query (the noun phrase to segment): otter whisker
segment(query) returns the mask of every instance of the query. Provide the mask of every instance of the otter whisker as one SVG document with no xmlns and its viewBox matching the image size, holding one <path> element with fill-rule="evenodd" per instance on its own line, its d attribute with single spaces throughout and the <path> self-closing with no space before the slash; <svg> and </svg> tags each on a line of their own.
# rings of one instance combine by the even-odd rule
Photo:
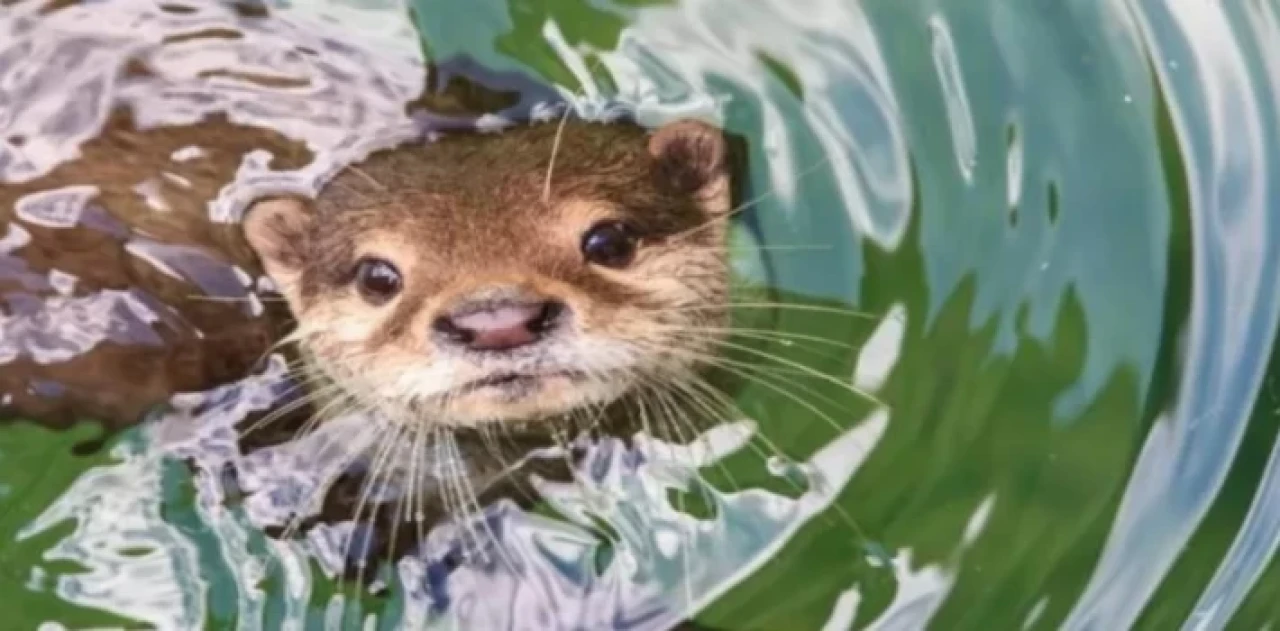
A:
<svg viewBox="0 0 1280 631">
<path fill-rule="evenodd" d="M 735 372 L 740 377 L 745 378 L 749 375 L 751 381 L 759 383 L 765 375 L 771 380 L 780 382 L 784 385 L 800 390 L 807 395 L 834 407 L 841 407 L 840 403 L 806 385 L 788 377 L 788 375 L 810 378 L 813 376 L 809 372 L 797 370 L 789 367 L 762 366 L 758 364 L 728 359 L 730 358 L 674 347 L 654 347 L 658 350 L 699 362 L 709 367 L 730 371 L 734 369 L 747 372 Z M 716 340 L 703 340 L 710 344 Z"/>
<path fill-rule="evenodd" d="M 314 323 L 310 325 L 299 322 L 292 331 L 285 335 L 281 342 L 291 344 L 303 342 L 310 338 L 320 337 L 326 334 L 323 328 L 319 323 Z"/>
<path fill-rule="evenodd" d="M 685 312 L 722 311 L 737 309 L 789 309 L 795 311 L 803 311 L 855 317 L 866 319 L 879 319 L 884 316 L 869 312 L 818 305 L 766 301 L 764 302 L 728 302 L 711 305 L 683 306 L 648 310 L 653 313 L 681 313 Z"/>
<path fill-rule="evenodd" d="M 704 408 L 709 414 L 718 412 L 725 417 L 730 416 L 737 408 L 730 400 L 718 401 L 716 397 L 685 384 L 678 384 L 674 390 L 676 395 L 682 396 L 692 404 Z M 744 487 L 736 478 L 722 459 L 717 459 L 717 465 L 719 469 L 729 483 L 731 491 L 740 492 Z M 748 447 L 762 462 L 767 460 L 767 455 L 753 440 L 746 443 Z M 696 385 L 700 384 L 701 380 L 695 378 L 688 383 Z M 739 418 L 746 418 L 745 414 L 738 411 Z M 715 391 L 711 387 L 709 391 Z"/>
<path fill-rule="evenodd" d="M 320 471 L 316 473 L 316 485 L 306 497 L 304 502 L 287 520 L 281 535 L 282 540 L 289 540 L 295 537 L 308 517 L 319 510 L 330 490 L 351 464 L 365 453 L 369 445 L 376 441 L 369 440 L 376 431 L 365 430 L 360 432 L 353 440 L 336 443 L 340 450 L 340 456 L 327 466 L 322 466 Z M 346 559 L 345 553 L 342 561 L 345 568 Z"/>
<path fill-rule="evenodd" d="M 254 360 L 253 365 L 257 366 L 262 364 L 266 358 L 274 353 L 277 353 L 286 344 L 285 340 L 281 339 L 271 344 Z M 285 366 L 289 366 L 287 362 Z"/>
<path fill-rule="evenodd" d="M 493 477 L 492 482 L 486 484 L 479 489 L 480 494 L 486 491 L 491 484 L 495 484 L 520 466 L 520 460 L 514 463 L 509 459 L 498 441 L 498 435 L 507 429 L 502 423 L 486 423 L 476 429 L 481 439 L 481 445 L 486 451 L 489 457 L 501 467 Z M 516 490 L 525 495 L 527 499 L 532 500 L 537 499 L 528 495 L 523 488 L 517 486 Z M 518 450 L 518 446 L 512 444 Z"/>
<path fill-rule="evenodd" d="M 386 468 L 386 473 L 380 493 L 384 498 L 371 517 L 371 523 L 376 525 L 381 512 L 381 505 L 386 503 L 387 488 L 392 486 L 392 479 L 403 480 L 406 467 L 405 456 L 406 444 L 411 449 L 412 441 L 405 440 L 405 435 L 414 433 L 413 427 L 403 423 L 392 423 L 396 428 L 390 439 L 394 442 L 394 458 L 389 458 Z M 397 483 L 394 487 L 393 499 L 395 506 L 389 521 L 390 537 L 386 551 L 386 563 L 390 566 L 394 564 L 393 556 L 397 551 L 397 542 L 403 520 L 407 489 L 405 484 Z"/>
<path fill-rule="evenodd" d="M 389 190 L 375 178 L 364 170 L 353 164 L 347 166 L 346 169 L 350 171 L 380 191 Z"/>
<path fill-rule="evenodd" d="M 695 389 L 703 392 L 708 399 L 718 401 L 723 408 L 743 417 L 748 416 L 738 408 L 736 403 L 723 392 L 703 379 L 690 375 L 688 379 L 673 379 L 669 383 L 687 396 L 696 397 Z M 866 535 L 855 519 L 837 503 L 833 503 L 832 507 L 844 522 L 861 538 L 867 539 Z M 765 433 L 757 431 L 753 437 L 762 443 L 777 456 L 789 461 L 792 460 Z M 781 476 L 797 493 L 804 493 L 805 489 L 789 476 Z M 752 440 L 747 444 L 762 461 L 768 458 Z M 721 471 L 734 483 L 726 468 Z"/>
<path fill-rule="evenodd" d="M 387 502 L 386 493 L 396 467 L 392 456 L 401 446 L 398 439 L 399 431 L 396 431 L 396 437 L 384 438 L 383 442 L 387 445 L 385 456 L 378 465 L 371 470 L 369 477 L 364 484 L 365 501 L 364 506 L 368 508 L 369 514 L 365 523 L 365 534 L 362 538 L 362 548 L 358 553 L 356 564 L 357 573 L 354 587 L 358 589 L 365 585 L 365 572 L 371 564 L 376 568 L 376 560 L 373 556 L 372 552 L 382 511 Z M 359 508 L 356 518 L 353 522 L 353 536 L 361 526 Z M 348 540 L 348 550 L 355 536 Z M 403 426 L 399 426 L 398 430 L 403 431 Z"/>
<path fill-rule="evenodd" d="M 296 440 L 301 437 L 309 434 L 324 421 L 333 418 L 338 418 L 340 414 L 330 415 L 331 410 L 345 404 L 349 409 L 356 404 L 353 399 L 344 393 L 340 393 L 341 396 L 335 396 L 324 404 L 319 410 L 315 410 L 297 431 L 292 435 L 292 440 Z M 327 397 L 331 394 L 322 389 L 317 394 Z M 316 397 L 312 400 L 320 398 Z"/>
<path fill-rule="evenodd" d="M 243 431 L 237 433 L 242 438 L 249 437 L 253 432 L 257 431 L 297 410 L 318 400 L 329 396 L 333 393 L 342 391 L 338 386 L 334 385 L 322 387 L 316 390 L 307 392 L 273 410 L 256 421 Z M 295 390 L 291 388 L 287 393 L 291 393 Z"/>
<path fill-rule="evenodd" d="M 816 415 L 819 418 L 824 420 L 838 433 L 843 431 L 842 426 L 828 415 L 806 400 L 799 398 L 793 393 L 781 388 L 769 380 L 759 378 L 758 376 L 730 362 L 719 360 L 712 362 L 709 358 L 701 360 L 724 371 L 760 385 L 779 394 L 787 397 Z M 681 353 L 681 349 L 669 348 L 667 352 Z M 789 384 L 795 386 L 798 384 Z"/>
<path fill-rule="evenodd" d="M 572 108 L 571 104 L 566 103 L 564 113 L 561 118 L 554 138 L 547 170 L 544 183 L 543 198 L 543 203 L 549 203 L 551 198 L 551 186 L 552 178 L 555 162 L 561 142 L 564 129 Z"/>
<path fill-rule="evenodd" d="M 747 210 L 777 194 L 778 189 L 774 188 L 744 202 L 724 213 L 715 215 L 703 223 L 679 233 L 672 235 L 672 239 L 685 239 L 719 223 L 728 221 L 737 215 Z M 796 184 L 813 174 L 820 168 L 830 162 L 830 155 L 826 155 L 795 175 Z"/>
<path fill-rule="evenodd" d="M 465 529 L 469 545 L 476 550 L 482 550 L 483 546 L 480 538 L 476 532 L 475 517 L 479 517 L 478 511 L 472 512 L 473 505 L 464 486 L 466 477 L 461 470 L 457 457 L 456 441 L 452 432 L 445 431 L 440 434 L 442 438 L 443 455 L 442 462 L 445 466 L 444 473 L 444 480 L 451 490 L 455 503 L 449 515 L 450 519 Z"/>
<path fill-rule="evenodd" d="M 766 251 L 777 252 L 800 251 L 825 251 L 834 249 L 833 245 L 815 244 L 804 245 L 800 244 L 770 244 L 768 245 L 742 245 L 726 247 L 713 245 L 703 246 L 681 246 L 681 251 L 697 251 L 734 252 L 761 252 Z"/>
<path fill-rule="evenodd" d="M 453 470 L 453 477 L 458 489 L 459 496 L 463 499 L 468 510 L 472 511 L 474 517 L 464 515 L 468 522 L 479 521 L 494 549 L 500 557 L 512 572 L 518 571 L 519 566 L 512 562 L 503 543 L 493 531 L 485 514 L 479 503 L 477 494 L 471 485 L 471 480 L 462 470 L 462 456 L 454 436 L 449 435 L 449 444 L 451 455 L 451 466 Z M 477 537 L 476 546 L 482 553 L 485 548 Z M 486 561 L 488 556 L 483 556 Z"/>
<path fill-rule="evenodd" d="M 448 465 L 448 454 L 445 453 L 444 438 L 450 435 L 448 430 L 438 427 L 432 432 L 434 457 L 433 469 L 437 484 L 441 489 L 445 518 L 454 518 L 460 501 L 454 495 L 455 490 L 452 484 L 452 472 Z"/>
<path fill-rule="evenodd" d="M 695 379 L 687 382 L 692 386 L 704 389 L 709 396 L 720 399 L 727 405 L 738 411 L 741 415 L 746 416 L 735 403 L 724 394 L 702 379 Z M 851 529 L 856 535 L 865 540 L 870 539 L 854 518 L 837 502 L 832 502 L 831 507 Z M 778 457 L 788 461 L 795 460 L 784 453 L 778 445 L 774 442 L 763 432 L 757 431 L 754 436 Z M 782 476 L 798 493 L 802 493 L 806 490 L 788 476 Z M 750 445 L 757 455 L 764 459 L 764 455 L 752 440 Z"/>
<path fill-rule="evenodd" d="M 662 384 L 670 400 L 668 411 L 673 423 L 684 423 L 694 436 L 696 440 L 701 442 L 704 438 L 690 420 L 679 414 L 680 408 L 675 398 L 678 394 L 684 394 L 687 400 L 702 410 L 712 422 L 718 422 L 724 419 L 715 417 L 724 416 L 725 410 L 716 408 L 713 400 L 706 400 L 683 388 L 682 384 L 686 379 L 693 380 L 698 378 L 691 374 L 683 374 L 677 379 L 672 379 Z M 717 460 L 716 464 L 736 491 L 742 488 L 721 460 Z"/>
<path fill-rule="evenodd" d="M 416 542 L 420 553 L 424 552 L 423 548 L 426 540 L 425 523 L 425 485 L 422 478 L 425 472 L 424 462 L 425 438 L 427 432 L 420 427 L 415 427 L 412 451 L 413 458 L 410 474 L 410 493 L 412 514 L 411 518 L 414 524 L 416 535 Z"/>
<path fill-rule="evenodd" d="M 449 511 L 449 519 L 465 531 L 465 550 L 479 552 L 483 561 L 488 561 L 484 540 L 480 537 L 476 523 L 477 519 L 497 551 L 514 571 L 515 566 L 505 554 L 500 541 L 490 528 L 471 486 L 469 478 L 462 469 L 461 458 L 454 435 L 448 431 L 443 431 L 439 435 L 444 439 L 441 443 L 444 452 L 440 462 L 447 466 L 443 471 L 442 480 L 455 505 Z"/>
<path fill-rule="evenodd" d="M 255 300 L 266 302 L 285 302 L 284 298 L 279 296 L 252 294 L 243 297 L 229 296 L 212 296 L 196 294 L 189 294 L 184 299 L 195 301 L 219 303 L 251 303 Z"/>
<path fill-rule="evenodd" d="M 741 327 L 687 326 L 660 325 L 657 330 L 681 333 L 686 332 L 703 332 L 711 335 L 722 334 L 738 335 L 767 341 L 784 342 L 798 341 L 809 342 L 840 348 L 844 350 L 858 350 L 859 346 L 826 337 L 795 333 L 770 329 L 760 329 Z"/>
<path fill-rule="evenodd" d="M 679 424 L 681 418 L 669 407 L 672 403 L 661 389 L 654 389 L 654 394 L 657 398 L 659 407 L 668 414 L 668 422 L 681 443 L 687 445 L 692 445 L 698 434 L 694 431 L 695 438 L 692 440 L 685 436 Z M 693 602 L 691 582 L 692 573 L 690 565 L 692 555 L 687 551 L 682 557 L 684 568 L 686 599 L 686 607 Z M 691 481 L 688 485 L 699 490 L 704 502 L 713 506 L 713 501 L 710 497 L 707 489 L 696 481 Z M 677 510 L 683 514 L 688 514 L 685 503 L 683 494 L 676 494 Z M 696 467 L 691 477 L 698 478 Z M 724 464 L 718 463 L 723 468 Z"/>
<path fill-rule="evenodd" d="M 724 416 L 735 415 L 744 418 L 748 416 L 724 393 L 696 375 L 685 375 L 689 378 L 674 379 L 669 382 L 675 392 L 683 395 L 696 405 L 700 406 L 713 416 L 718 415 L 721 410 Z M 756 432 L 755 439 L 763 442 L 777 456 L 786 458 L 780 448 L 761 432 Z M 762 462 L 767 461 L 769 456 L 753 440 L 746 444 Z M 721 470 L 733 487 L 740 489 L 739 485 L 722 462 L 718 462 Z M 798 494 L 806 490 L 790 478 L 784 478 Z"/>
<path fill-rule="evenodd" d="M 376 427 L 361 431 L 354 440 L 336 443 L 342 450 L 342 455 L 328 467 L 323 467 L 316 477 L 318 484 L 302 507 L 293 516 L 286 525 L 282 536 L 286 539 L 293 538 L 305 517 L 317 510 L 332 486 L 345 470 L 358 458 L 363 455 L 370 443 L 369 438 L 376 434 Z M 339 417 L 358 408 L 355 402 L 347 398 L 341 398 L 313 415 L 311 420 L 317 425 L 326 420 Z M 346 405 L 342 412 L 330 416 L 327 411 L 340 403 Z"/>
<path fill-rule="evenodd" d="M 702 396 L 697 392 L 683 385 L 686 380 L 701 381 L 695 374 L 687 373 L 676 379 L 671 379 L 663 384 L 664 389 L 670 399 L 669 407 L 671 422 L 677 424 L 676 429 L 682 437 L 684 435 L 677 425 L 683 423 L 694 436 L 693 442 L 682 438 L 689 444 L 705 441 L 705 437 L 686 416 L 679 414 L 681 407 L 676 397 L 683 395 L 685 399 L 705 414 L 707 419 L 715 423 L 722 422 L 727 415 L 729 407 L 718 405 L 714 398 Z M 724 476 L 735 492 L 743 488 L 721 459 L 716 459 L 716 466 Z M 705 489 L 701 489 L 704 499 L 712 503 Z"/>
<path fill-rule="evenodd" d="M 742 344 L 738 344 L 728 340 L 721 340 L 716 343 L 724 347 L 751 354 L 762 359 L 778 362 L 790 367 L 800 370 L 813 377 L 827 382 L 874 403 L 879 406 L 888 407 L 886 403 L 873 395 L 839 379 L 798 362 Z"/>
<path fill-rule="evenodd" d="M 304 503 L 298 508 L 293 513 L 286 521 L 279 538 L 284 541 L 291 540 L 296 534 L 305 519 L 319 508 L 317 504 L 321 502 L 340 473 L 347 468 L 350 462 L 364 450 L 364 441 L 359 438 L 371 433 L 367 431 L 363 431 L 358 435 L 356 440 L 336 443 L 342 449 L 342 454 L 336 463 L 321 469 L 316 476 L 318 484 L 304 499 Z M 276 562 L 284 562 L 278 558 Z"/>
<path fill-rule="evenodd" d="M 409 440 L 409 447 L 410 451 L 408 467 L 409 471 L 409 480 L 408 485 L 401 485 L 396 501 L 396 506 L 390 526 L 391 532 L 391 538 L 386 553 L 386 563 L 390 566 L 394 566 L 398 535 L 403 525 L 406 512 L 406 503 L 411 505 L 414 489 L 414 479 L 413 474 L 416 469 L 417 454 L 411 450 L 416 445 L 415 440 Z M 415 439 L 418 433 L 413 426 L 406 424 L 398 424 L 400 428 L 394 442 L 402 446 L 402 439 L 407 432 Z M 399 469 L 404 469 L 403 458 L 397 458 L 397 465 Z M 388 474 L 388 483 L 391 478 Z"/>
<path fill-rule="evenodd" d="M 280 376 L 281 380 L 289 382 L 284 394 L 291 394 L 300 390 L 305 390 L 308 386 L 324 385 L 328 385 L 331 380 L 304 365 L 294 365 L 291 367 L 286 363 L 286 367 Z"/>
<path fill-rule="evenodd" d="M 757 362 L 747 362 L 717 355 L 697 348 L 698 347 L 714 348 L 720 341 L 719 336 L 685 333 L 678 335 L 673 335 L 671 339 L 663 342 L 647 341 L 633 342 L 638 346 L 662 355 L 690 361 L 712 367 L 722 363 L 761 372 L 776 377 L 784 375 L 809 376 L 808 372 L 787 366 L 761 365 Z M 692 347 L 683 347 L 679 343 L 687 343 Z"/>
<path fill-rule="evenodd" d="M 672 352 L 683 357 L 693 357 L 696 353 L 699 360 L 733 362 L 739 365 L 761 370 L 766 370 L 772 374 L 803 376 L 812 376 L 812 371 L 778 362 L 763 367 L 757 362 L 747 362 L 733 359 L 706 352 L 699 352 L 690 348 L 679 348 L 673 344 L 662 348 L 667 352 Z M 727 347 L 732 344 L 724 339 L 722 335 L 693 331 L 668 331 L 675 340 L 712 349 L 719 347 Z M 834 356 L 820 349 L 807 347 L 801 342 L 763 338 L 747 334 L 733 336 L 753 340 L 757 340 L 780 344 L 802 351 L 816 358 L 827 360 L 843 360 L 843 356 Z"/>
<path fill-rule="evenodd" d="M 640 405 L 640 417 L 644 433 L 648 436 L 655 436 L 652 426 L 650 406 L 650 398 L 642 395 L 649 393 L 646 389 L 637 400 Z M 674 449 L 668 443 L 666 457 L 669 461 L 674 459 Z"/>
<path fill-rule="evenodd" d="M 353 528 L 344 548 L 343 557 L 344 563 L 351 557 L 352 547 L 357 538 L 363 514 L 376 482 L 385 468 L 385 462 L 395 445 L 395 440 L 387 440 L 385 436 L 378 441 L 373 460 L 368 469 L 367 474 L 361 482 L 357 500 L 356 510 L 352 520 Z M 357 581 L 363 578 L 363 569 L 366 564 L 372 537 L 367 535 L 363 540 L 363 550 L 359 551 L 359 557 L 356 562 L 358 567 Z M 339 588 L 341 591 L 342 581 L 339 581 Z"/>
<path fill-rule="evenodd" d="M 507 463 L 499 445 L 495 433 L 502 428 L 499 424 L 495 430 L 495 424 L 485 424 L 479 428 L 479 434 L 481 438 L 481 444 L 486 450 L 489 456 L 502 465 L 506 467 Z"/>
<path fill-rule="evenodd" d="M 699 440 L 699 432 L 690 426 L 693 434 L 692 438 L 685 434 L 685 427 L 689 422 L 687 418 L 680 414 L 678 409 L 673 407 L 674 403 L 667 388 L 655 388 L 653 392 L 656 400 L 658 411 L 663 414 L 657 418 L 668 427 L 676 440 L 683 445 L 690 446 Z"/>
</svg>

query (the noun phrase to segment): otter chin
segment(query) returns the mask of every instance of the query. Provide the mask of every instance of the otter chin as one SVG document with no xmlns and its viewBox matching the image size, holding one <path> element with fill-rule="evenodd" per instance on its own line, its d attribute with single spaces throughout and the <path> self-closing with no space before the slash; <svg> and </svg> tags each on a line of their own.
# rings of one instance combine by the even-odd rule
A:
<svg viewBox="0 0 1280 631">
<path fill-rule="evenodd" d="M 712 125 L 684 119 L 651 131 L 632 124 L 568 121 L 519 127 L 497 134 L 456 134 L 381 151 L 335 176 L 314 199 L 270 196 L 251 205 L 244 219 L 245 235 L 298 322 L 294 335 L 317 392 L 409 425 L 465 428 L 550 422 L 567 417 L 588 417 L 624 397 L 658 389 L 696 371 L 727 326 L 728 264 L 724 241 L 731 201 L 725 137 Z"/>
</svg>

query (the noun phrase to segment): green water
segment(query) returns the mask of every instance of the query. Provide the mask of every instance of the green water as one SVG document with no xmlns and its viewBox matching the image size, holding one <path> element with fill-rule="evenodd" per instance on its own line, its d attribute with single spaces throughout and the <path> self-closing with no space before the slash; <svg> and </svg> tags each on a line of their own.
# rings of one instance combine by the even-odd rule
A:
<svg viewBox="0 0 1280 631">
<path fill-rule="evenodd" d="M 859 589 L 858 627 L 878 617 L 901 589 L 884 555 L 909 548 L 912 567 L 943 567 L 955 580 L 930 622 L 935 629 L 1053 629 L 1065 624 L 1096 572 L 1151 428 L 1176 407 L 1189 374 L 1185 343 L 1195 315 L 1196 230 L 1206 221 L 1195 191 L 1208 159 L 1185 130 L 1200 112 L 1170 87 L 1192 64 L 1176 54 L 1156 59 L 1134 22 L 1158 29 L 1161 3 L 1061 0 L 869 1 L 858 3 L 883 58 L 910 177 L 901 218 L 883 210 L 859 226 L 824 160 L 823 134 L 799 118 L 809 99 L 836 96 L 835 108 L 863 109 L 860 92 L 813 84 L 793 46 L 771 46 L 767 34 L 751 39 L 757 63 L 736 76 L 703 77 L 719 98 L 726 128 L 749 139 L 754 204 L 744 220 L 760 232 L 770 273 L 787 302 L 816 308 L 779 308 L 765 317 L 744 306 L 738 322 L 837 341 L 752 346 L 784 365 L 802 364 L 830 377 L 796 374 L 745 386 L 737 397 L 742 410 L 759 422 L 770 448 L 804 459 L 878 406 L 832 381 L 848 382 L 860 350 L 884 315 L 899 308 L 906 321 L 897 361 L 874 397 L 890 411 L 888 428 L 833 509 L 807 525 L 776 557 L 695 617 L 708 629 L 821 629 L 843 592 Z M 680 4 L 660 0 L 435 2 L 414 5 L 427 52 L 439 60 L 463 53 L 494 69 L 519 69 L 576 91 L 586 88 L 545 36 L 550 21 L 571 45 L 613 52 L 632 22 Z M 1238 353 L 1260 357 L 1253 397 L 1239 449 L 1218 466 L 1228 474 L 1184 547 L 1156 551 L 1171 563 L 1150 591 L 1132 582 L 1110 587 L 1138 602 L 1137 629 L 1173 629 L 1184 624 L 1238 535 L 1255 498 L 1280 427 L 1280 358 L 1272 350 L 1273 312 L 1233 312 L 1241 321 L 1261 319 L 1265 331 Z M 36 564 L 52 575 L 78 571 L 65 564 L 42 564 L 39 556 L 65 533 L 51 531 L 15 543 L 15 536 L 83 472 L 110 459 L 105 449 L 76 456 L 75 445 L 92 437 L 90 427 L 61 434 L 19 425 L 0 430 L 0 564 L 10 628 L 33 628 L 53 618 L 73 627 L 121 623 L 28 587 Z M 1266 126 L 1260 141 L 1275 177 L 1280 153 L 1275 97 L 1268 91 L 1266 32 L 1252 28 L 1280 14 L 1273 3 L 1242 1 L 1228 11 Z M 1229 619 L 1228 629 L 1258 629 L 1280 623 L 1280 562 L 1272 558 Z M 796 193 L 776 194 L 765 109 L 785 115 Z M 166 519 L 187 523 L 194 539 L 209 539 L 190 516 L 191 489 L 180 467 L 167 468 Z M 753 452 L 706 474 L 720 486 L 770 483 Z M 212 569 L 210 627 L 231 628 L 235 590 L 222 570 Z M 727 3 L 699 3 L 708 29 L 745 28 Z M 847 116 L 859 139 L 881 137 L 874 118 Z M 723 54 L 690 41 L 673 59 Z M 316 588 L 310 620 L 321 621 L 328 588 Z M 589 69 L 604 90 L 616 84 L 600 63 Z M 962 100 L 951 90 L 951 70 L 964 91 Z M 1264 222 L 1257 229 L 1274 240 L 1277 228 Z M 1280 191 L 1269 190 L 1270 209 L 1280 202 Z M 986 517 L 971 540 L 975 513 Z M 863 190 L 875 188 L 863 170 Z"/>
</svg>

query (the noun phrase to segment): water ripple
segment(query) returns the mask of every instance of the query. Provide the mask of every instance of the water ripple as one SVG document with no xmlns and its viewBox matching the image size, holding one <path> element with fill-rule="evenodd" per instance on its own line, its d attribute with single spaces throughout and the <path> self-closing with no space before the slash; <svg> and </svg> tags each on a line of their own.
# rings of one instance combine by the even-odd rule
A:
<svg viewBox="0 0 1280 631">
<path fill-rule="evenodd" d="M 771 75 L 763 65 L 762 54 L 785 65 L 794 75 L 804 96 L 796 114 L 823 149 L 822 157 L 855 228 L 888 249 L 896 248 L 905 232 L 912 200 L 905 143 L 889 76 L 869 22 L 857 4 L 831 0 L 807 3 L 803 10 L 787 0 L 733 3 L 722 0 L 694 0 L 675 7 L 653 7 L 633 13 L 616 51 L 600 53 L 619 86 L 617 98 L 636 104 L 643 115 L 668 115 L 670 99 L 661 97 L 675 85 L 686 86 L 684 94 L 698 95 L 717 94 L 714 83 L 729 80 L 758 100 L 766 132 L 781 132 L 789 127 L 779 99 L 772 98 Z M 786 152 L 775 147 L 769 162 L 771 189 L 785 200 L 814 165 L 797 161 L 793 148 Z"/>
<path fill-rule="evenodd" d="M 940 14 L 935 14 L 928 21 L 933 40 L 932 49 L 934 66 L 941 84 L 958 169 L 966 182 L 972 183 L 974 169 L 977 159 L 977 146 L 972 115 L 962 76 L 955 44 L 944 17 Z"/>
<path fill-rule="evenodd" d="M 1153 59 L 1179 61 L 1176 74 L 1162 64 L 1156 65 L 1182 147 L 1191 194 L 1195 252 L 1192 313 L 1179 400 L 1153 426 L 1135 466 L 1099 565 L 1065 625 L 1067 629 L 1127 628 L 1133 623 L 1214 499 L 1232 463 L 1259 388 L 1280 313 L 1280 278 L 1273 273 L 1274 261 L 1280 260 L 1280 243 L 1273 209 L 1280 203 L 1280 193 L 1267 184 L 1271 156 L 1264 149 L 1265 126 L 1240 42 L 1244 34 L 1231 28 L 1228 4 L 1170 1 L 1129 3 Z"/>
<path fill-rule="evenodd" d="M 1237 537 L 1221 562 L 1210 583 L 1205 589 L 1183 628 L 1207 631 L 1224 628 L 1280 547 L 1280 441 L 1272 449 L 1263 477 Z M 1277 109 L 1280 105 L 1280 18 L 1275 7 L 1262 2 L 1256 2 L 1254 9 L 1241 11 L 1253 31 L 1254 39 L 1262 50 L 1261 58 L 1271 90 L 1271 128 L 1275 129 L 1280 123 L 1277 119 Z M 1273 197 L 1277 196 L 1275 188 L 1280 188 L 1273 178 L 1268 183 Z"/>
</svg>

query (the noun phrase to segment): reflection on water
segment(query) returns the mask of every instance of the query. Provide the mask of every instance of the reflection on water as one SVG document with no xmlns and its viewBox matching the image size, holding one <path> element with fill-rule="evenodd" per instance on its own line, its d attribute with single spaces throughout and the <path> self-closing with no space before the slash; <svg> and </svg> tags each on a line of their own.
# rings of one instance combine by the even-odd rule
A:
<svg viewBox="0 0 1280 631">
<path fill-rule="evenodd" d="M 279 172 L 264 152 L 244 156 L 235 182 L 211 195 L 208 216 L 225 223 L 262 184 L 312 191 L 337 167 L 425 126 L 502 126 L 502 119 L 405 114 L 423 86 L 417 28 L 428 54 L 458 73 L 481 67 L 520 90 L 513 107 L 549 117 L 547 82 L 586 116 L 609 117 L 624 104 L 648 124 L 687 114 L 710 117 L 750 139 L 753 204 L 733 245 L 742 275 L 773 282 L 796 305 L 763 315 L 744 303 L 741 321 L 787 333 L 793 342 L 761 345 L 793 371 L 760 371 L 736 396 L 744 413 L 687 448 L 650 440 L 594 445 L 572 484 L 540 483 L 545 511 L 525 512 L 500 502 L 476 519 L 499 542 L 450 572 L 444 560 L 476 531 L 477 523 L 444 524 L 376 583 L 381 595 L 357 598 L 334 577 L 348 543 L 367 535 L 349 523 L 316 526 L 300 540 L 273 540 L 261 530 L 312 510 L 306 499 L 333 458 L 327 446 L 371 419 L 343 418 L 303 440 L 243 455 L 233 425 L 280 400 L 281 364 L 211 392 L 182 394 L 150 423 L 86 457 L 72 452 L 85 430 L 55 433 L 18 423 L 0 431 L 0 497 L 13 504 L 0 526 L 24 624 L 110 625 L 133 619 L 157 626 L 527 628 L 666 628 L 694 609 L 710 628 L 1223 628 L 1280 622 L 1273 595 L 1280 591 L 1277 413 L 1259 394 L 1275 375 L 1271 350 L 1280 310 L 1276 215 L 1280 150 L 1280 11 L 1264 0 L 1227 3 L 1090 1 L 1069 3 L 764 1 L 415 3 L 315 1 L 254 6 L 117 0 L 46 11 L 30 0 L 0 10 L 0 182 L 30 182 L 73 157 L 117 103 L 131 106 L 140 125 L 187 125 L 214 111 L 304 141 L 315 159 Z M 34 226 L 80 225 L 94 214 L 91 188 L 22 194 L 0 240 L 0 278 L 40 297 L 0 310 L 0 360 L 60 361 L 109 339 L 141 340 L 165 311 L 161 303 L 120 289 L 83 294 L 83 281 L 20 266 Z M 240 299 L 268 293 L 253 277 L 161 239 L 131 239 L 129 255 L 211 296 Z M 129 189 L 157 212 L 166 212 L 162 175 Z M 875 403 L 835 387 L 833 375 L 875 395 Z M 198 161 L 201 147 L 181 147 L 171 162 Z M 244 299 L 236 306 L 255 318 L 263 305 Z M 854 319 L 830 307 L 838 302 L 866 313 Z M 145 62 L 148 73 L 120 73 L 132 60 Z"/>
<path fill-rule="evenodd" d="M 1174 2 L 1133 11 L 1169 99 L 1172 117 L 1186 162 L 1194 248 L 1192 309 L 1184 354 L 1188 369 L 1180 381 L 1177 400 L 1161 414 L 1145 439 L 1098 568 L 1066 626 L 1070 628 L 1094 628 L 1101 624 L 1128 625 L 1140 615 L 1141 609 L 1208 508 L 1224 479 L 1249 419 L 1269 358 L 1261 349 L 1271 348 L 1280 311 L 1280 281 L 1271 271 L 1280 256 L 1280 225 L 1275 211 L 1280 192 L 1266 181 L 1276 170 L 1280 153 L 1263 128 L 1275 128 L 1275 108 L 1264 118 L 1255 77 L 1235 36 L 1226 6 L 1196 8 Z M 1197 629 L 1226 625 L 1233 607 L 1207 616 L 1200 612 Z M 1209 594 L 1217 607 L 1223 599 L 1244 600 L 1247 585 L 1228 594 Z M 1256 576 L 1263 560 L 1256 567 L 1235 569 Z M 1176 71 L 1166 64 L 1176 60 Z"/>
</svg>

